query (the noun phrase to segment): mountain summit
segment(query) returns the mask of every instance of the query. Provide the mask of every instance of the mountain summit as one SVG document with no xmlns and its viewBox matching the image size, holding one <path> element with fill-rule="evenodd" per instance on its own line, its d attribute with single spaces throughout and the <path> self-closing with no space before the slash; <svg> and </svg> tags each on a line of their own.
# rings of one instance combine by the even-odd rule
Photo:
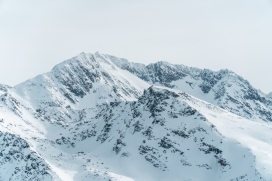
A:
<svg viewBox="0 0 272 181">
<path fill-rule="evenodd" d="M 272 139 L 271 135 L 272 127 L 272 103 L 271 94 L 267 95 L 252 87 L 250 83 L 240 76 L 229 70 L 214 71 L 189 67 L 182 65 L 174 65 L 167 62 L 159 62 L 147 65 L 129 62 L 125 59 L 98 53 L 82 53 L 57 65 L 49 72 L 28 80 L 14 87 L 0 85 L 0 180 L 11 180 L 82 181 L 96 180 L 127 181 L 165 181 L 196 180 L 209 181 L 241 181 L 245 180 L 266 181 L 272 180 Z"/>
</svg>

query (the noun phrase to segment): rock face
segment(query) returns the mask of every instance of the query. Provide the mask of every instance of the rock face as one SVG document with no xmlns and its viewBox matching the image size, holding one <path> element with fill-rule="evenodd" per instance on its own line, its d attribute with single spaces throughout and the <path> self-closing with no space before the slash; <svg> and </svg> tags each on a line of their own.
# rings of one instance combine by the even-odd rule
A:
<svg viewBox="0 0 272 181">
<path fill-rule="evenodd" d="M 10 181 L 17 180 L 59 180 L 55 175 L 50 169 L 49 166 L 38 154 L 31 150 L 29 145 L 26 141 L 19 137 L 15 135 L 8 133 L 4 133 L 0 132 L 0 158 L 1 172 L 0 179 L 3 180 L 12 180 Z"/>
<path fill-rule="evenodd" d="M 231 181 L 253 180 L 257 181 L 272 180 L 272 147 L 271 98 L 252 87 L 246 80 L 230 71 L 224 70 L 216 72 L 161 62 L 146 66 L 141 64 L 131 63 L 124 59 L 98 53 L 92 54 L 81 54 L 54 67 L 50 72 L 38 76 L 14 87 L 0 85 L 0 180 L 43 180 L 82 181 L 87 180 L 136 181 L 141 180 L 160 181 L 198 180 L 209 181 L 214 180 Z"/>
</svg>

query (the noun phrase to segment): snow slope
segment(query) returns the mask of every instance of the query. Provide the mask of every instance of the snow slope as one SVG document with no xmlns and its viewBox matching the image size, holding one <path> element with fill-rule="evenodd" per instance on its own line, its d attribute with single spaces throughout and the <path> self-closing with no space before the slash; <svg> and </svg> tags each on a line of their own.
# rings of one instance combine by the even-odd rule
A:
<svg viewBox="0 0 272 181">
<path fill-rule="evenodd" d="M 14 87 L 0 85 L 0 170 L 0 180 L 43 180 L 82 181 L 86 180 L 137 181 L 178 181 L 182 180 L 201 181 L 221 180 L 226 181 L 243 180 L 268 181 L 272 180 L 272 139 L 271 135 L 272 125 L 270 118 L 270 103 L 267 95 L 260 93 L 246 81 L 232 72 L 227 70 L 215 72 L 160 62 L 146 66 L 108 55 L 83 53 L 54 67 L 50 72 L 38 76 Z"/>
</svg>

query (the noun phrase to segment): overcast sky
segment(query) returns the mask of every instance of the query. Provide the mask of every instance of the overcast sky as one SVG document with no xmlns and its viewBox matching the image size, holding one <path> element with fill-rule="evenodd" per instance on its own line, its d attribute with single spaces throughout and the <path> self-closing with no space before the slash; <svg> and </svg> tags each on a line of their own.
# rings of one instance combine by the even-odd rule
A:
<svg viewBox="0 0 272 181">
<path fill-rule="evenodd" d="M 0 0 L 0 83 L 12 86 L 37 75 L 51 70 L 53 66 L 82 52 L 94 53 L 99 52 L 125 58 L 132 62 L 149 63 L 163 60 L 172 63 L 211 69 L 213 70 L 226 69 L 232 70 L 251 82 L 253 86 L 262 90 L 266 93 L 272 92 L 272 0 L 146 0 L 10 0 Z"/>
</svg>

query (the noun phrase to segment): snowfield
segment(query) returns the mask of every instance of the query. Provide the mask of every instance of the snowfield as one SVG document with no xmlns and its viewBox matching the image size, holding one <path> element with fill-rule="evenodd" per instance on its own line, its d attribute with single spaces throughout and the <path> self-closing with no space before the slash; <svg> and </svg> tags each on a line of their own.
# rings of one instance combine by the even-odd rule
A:
<svg viewBox="0 0 272 181">
<path fill-rule="evenodd" d="M 228 70 L 223 70 L 216 72 L 162 62 L 147 65 L 131 63 L 124 59 L 98 53 L 92 54 L 82 53 L 56 66 L 49 72 L 38 76 L 14 87 L 0 85 L 0 181 L 11 180 L 80 181 L 170 181 L 272 181 L 272 107 L 271 94 L 267 95 L 252 87 L 248 81 Z"/>
</svg>

